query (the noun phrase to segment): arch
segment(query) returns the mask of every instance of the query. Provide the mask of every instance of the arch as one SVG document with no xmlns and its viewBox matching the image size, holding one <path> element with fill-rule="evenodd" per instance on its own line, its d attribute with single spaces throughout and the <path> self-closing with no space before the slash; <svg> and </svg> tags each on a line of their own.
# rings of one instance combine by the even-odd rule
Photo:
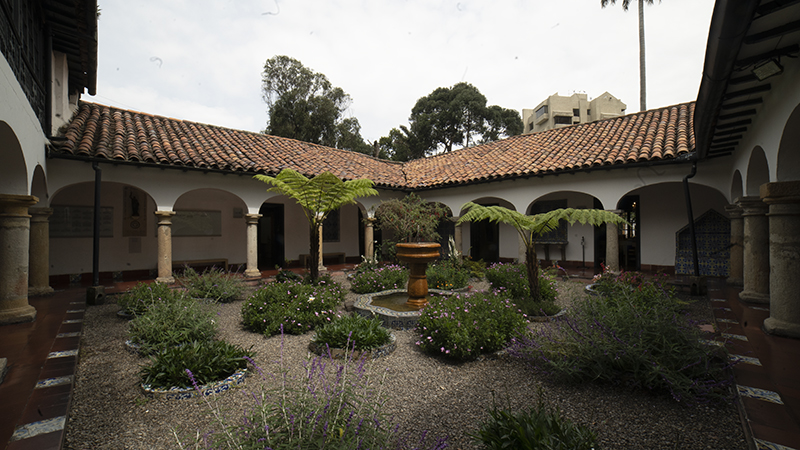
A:
<svg viewBox="0 0 800 450">
<path fill-rule="evenodd" d="M 759 190 L 761 185 L 770 181 L 769 174 L 769 165 L 765 154 L 763 150 L 760 146 L 756 146 L 753 150 L 748 163 L 746 185 L 746 196 L 759 196 L 760 194 Z"/>
<path fill-rule="evenodd" d="M 37 165 L 34 171 L 30 188 L 31 194 L 39 199 L 39 203 L 34 206 L 41 207 L 47 206 L 49 202 L 49 196 L 47 186 L 47 182 L 44 170 L 41 165 Z"/>
<path fill-rule="evenodd" d="M 469 250 L 463 254 L 469 254 L 473 260 L 482 260 L 486 262 L 498 262 L 502 259 L 514 259 L 519 258 L 519 241 L 517 232 L 509 225 L 493 223 L 488 221 L 472 222 L 466 227 L 462 227 L 463 241 L 469 244 Z M 516 210 L 512 202 L 496 197 L 482 197 L 471 201 L 474 203 L 488 206 L 493 205 L 502 206 L 512 210 Z M 464 213 L 462 209 L 460 216 Z"/>
<path fill-rule="evenodd" d="M 13 129 L 4 121 L 0 121 L 0 193 L 24 195 L 28 193 L 28 172 L 22 147 Z"/>
<path fill-rule="evenodd" d="M 731 203 L 735 202 L 739 198 L 743 197 L 744 193 L 743 188 L 743 181 L 741 173 L 737 168 L 734 173 L 731 181 L 730 198 Z"/>
<path fill-rule="evenodd" d="M 777 173 L 777 181 L 793 181 L 800 180 L 800 104 L 794 110 L 787 121 L 782 134 L 779 146 L 776 165 Z"/>
</svg>

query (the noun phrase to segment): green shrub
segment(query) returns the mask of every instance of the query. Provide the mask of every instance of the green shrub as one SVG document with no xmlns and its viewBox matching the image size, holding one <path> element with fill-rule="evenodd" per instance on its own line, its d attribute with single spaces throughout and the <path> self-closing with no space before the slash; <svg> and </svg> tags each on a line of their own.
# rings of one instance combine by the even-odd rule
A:
<svg viewBox="0 0 800 450">
<path fill-rule="evenodd" d="M 280 268 L 278 272 L 275 277 L 275 281 L 277 282 L 294 281 L 299 282 L 303 280 L 303 276 L 292 271 L 287 269 Z"/>
<path fill-rule="evenodd" d="M 245 301 L 242 307 L 242 320 L 246 329 L 268 335 L 274 335 L 280 333 L 282 327 L 284 332 L 291 334 L 302 334 L 329 322 L 335 317 L 337 308 L 344 300 L 344 291 L 339 284 L 321 279 L 321 285 L 311 285 L 292 281 L 267 283 L 255 291 L 249 299 Z"/>
<path fill-rule="evenodd" d="M 732 382 L 727 359 L 720 348 L 706 345 L 701 341 L 698 327 L 684 315 L 678 313 L 678 302 L 659 293 L 644 298 L 628 288 L 625 292 L 633 296 L 592 297 L 575 305 L 565 319 L 539 329 L 532 335 L 517 338 L 509 350 L 511 354 L 531 362 L 534 368 L 562 379 L 578 382 L 597 380 L 612 383 L 622 383 L 655 391 L 669 392 L 675 400 L 691 403 L 726 397 L 726 391 Z"/>
<path fill-rule="evenodd" d="M 464 267 L 469 271 L 471 278 L 475 278 L 480 279 L 484 277 L 486 268 L 486 263 L 482 259 L 477 261 L 472 260 L 464 257 L 463 263 Z"/>
<path fill-rule="evenodd" d="M 672 300 L 673 306 L 678 307 L 683 303 L 676 299 L 674 286 L 669 284 L 669 276 L 665 274 L 653 276 L 647 276 L 639 272 L 623 272 L 616 274 L 607 272 L 597 275 L 593 278 L 594 291 L 606 297 L 607 301 L 614 301 L 618 299 L 624 299 L 644 305 L 652 301 Z"/>
<path fill-rule="evenodd" d="M 146 312 L 153 304 L 164 302 L 169 303 L 177 301 L 185 296 L 184 291 L 171 289 L 167 284 L 155 282 L 153 283 L 147 283 L 139 282 L 132 288 L 118 296 L 116 301 L 123 311 L 132 315 L 140 315 Z"/>
<path fill-rule="evenodd" d="M 334 319 L 317 330 L 313 342 L 323 346 L 327 344 L 330 348 L 349 348 L 357 350 L 368 350 L 375 349 L 390 342 L 390 332 L 382 326 L 382 321 L 377 318 L 368 318 L 357 315 L 344 316 Z"/>
<path fill-rule="evenodd" d="M 407 285 L 408 277 L 408 270 L 400 265 L 388 265 L 372 270 L 365 270 L 362 272 L 357 272 L 350 278 L 351 288 L 355 293 L 363 293 L 378 292 L 391 289 L 402 289 Z"/>
<path fill-rule="evenodd" d="M 458 289 L 466 287 L 470 278 L 470 272 L 466 269 L 458 265 L 451 260 L 446 260 L 427 265 L 426 275 L 429 288 L 447 290 Z"/>
<path fill-rule="evenodd" d="M 422 310 L 417 329 L 420 336 L 416 343 L 425 352 L 459 360 L 472 360 L 484 353 L 490 353 L 504 348 L 511 339 L 525 329 L 526 321 L 515 305 L 507 296 L 497 292 L 489 293 L 459 294 L 447 297 L 432 297 L 428 306 Z"/>
<path fill-rule="evenodd" d="M 190 388 L 195 384 L 202 385 L 222 380 L 241 369 L 246 368 L 247 362 L 246 357 L 252 358 L 254 354 L 251 350 L 246 350 L 223 341 L 194 341 L 178 347 L 166 348 L 161 351 L 151 358 L 150 364 L 141 368 L 140 375 L 142 383 L 147 385 L 151 388 L 164 390 L 173 387 Z M 194 382 L 187 371 L 189 370 L 194 378 Z"/>
<path fill-rule="evenodd" d="M 563 417 L 558 410 L 551 409 L 540 403 L 538 407 L 525 411 L 512 412 L 505 410 L 494 409 L 490 411 L 490 418 L 480 425 L 478 433 L 474 437 L 487 449 L 497 450 L 506 449 L 545 450 L 592 450 L 597 448 L 597 439 L 593 431 L 585 426 L 575 424 L 568 419 Z"/>
<path fill-rule="evenodd" d="M 218 302 L 227 303 L 243 298 L 245 291 L 245 285 L 242 279 L 236 275 L 231 273 L 227 273 L 221 269 L 213 268 L 206 270 L 200 275 L 191 267 L 187 267 L 184 271 L 183 276 L 178 279 L 187 290 L 187 293 L 190 297 L 202 299 L 211 299 Z"/>
<path fill-rule="evenodd" d="M 523 313 L 530 316 L 541 315 L 542 309 L 556 313 L 561 309 L 554 304 L 557 294 L 557 287 L 554 275 L 546 271 L 539 271 L 540 302 L 533 302 L 531 299 L 526 266 L 521 264 L 495 263 L 486 269 L 485 275 L 493 289 L 507 294 L 518 304 Z"/>
<path fill-rule="evenodd" d="M 214 309 L 209 305 L 204 305 L 191 298 L 185 298 L 171 303 L 161 302 L 155 303 L 143 314 L 136 317 L 130 322 L 128 332 L 131 341 L 140 345 L 140 351 L 145 354 L 150 354 L 162 349 L 175 346 L 194 341 L 205 341 L 213 339 L 216 334 L 218 326 L 214 319 Z"/>
</svg>

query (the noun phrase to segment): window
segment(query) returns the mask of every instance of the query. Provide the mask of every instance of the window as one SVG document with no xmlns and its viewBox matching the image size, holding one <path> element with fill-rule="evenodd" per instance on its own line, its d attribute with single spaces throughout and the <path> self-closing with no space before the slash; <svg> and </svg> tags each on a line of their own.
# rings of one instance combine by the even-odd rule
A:
<svg viewBox="0 0 800 450">
<path fill-rule="evenodd" d="M 580 113 L 579 109 L 573 109 L 573 116 L 576 117 L 580 117 Z"/>
<path fill-rule="evenodd" d="M 572 124 L 572 117 L 566 116 L 555 116 L 554 119 L 554 123 L 557 124 Z"/>
<path fill-rule="evenodd" d="M 567 231 L 568 225 L 565 221 L 560 221 L 558 228 L 542 235 L 537 238 L 537 243 L 550 244 L 564 244 L 568 243 L 568 233 Z M 531 213 L 532 215 L 553 211 L 551 210 L 566 208 L 568 207 L 568 203 L 566 199 L 559 200 L 546 200 L 538 201 L 531 206 Z"/>
<path fill-rule="evenodd" d="M 547 105 L 543 105 L 538 109 L 536 110 L 535 115 L 537 119 L 544 114 L 547 114 L 548 112 L 548 107 Z"/>
<path fill-rule="evenodd" d="M 323 242 L 339 242 L 340 238 L 340 210 L 337 209 L 330 212 L 324 220 L 322 230 L 322 238 Z"/>
<path fill-rule="evenodd" d="M 587 116 L 590 116 L 591 114 L 591 109 L 587 109 Z"/>
</svg>

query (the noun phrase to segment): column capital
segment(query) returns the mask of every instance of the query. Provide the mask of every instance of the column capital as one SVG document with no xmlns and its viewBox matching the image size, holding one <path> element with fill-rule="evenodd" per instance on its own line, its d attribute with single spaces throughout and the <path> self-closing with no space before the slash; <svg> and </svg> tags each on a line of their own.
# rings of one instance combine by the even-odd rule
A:
<svg viewBox="0 0 800 450">
<path fill-rule="evenodd" d="M 53 213 L 53 208 L 37 207 L 30 207 L 28 211 L 31 216 L 31 222 L 34 223 L 48 222 L 50 217 Z"/>
<path fill-rule="evenodd" d="M 171 217 L 177 213 L 174 211 L 157 210 L 153 213 L 157 216 L 159 225 L 171 225 Z"/>
<path fill-rule="evenodd" d="M 40 201 L 37 197 L 30 195 L 0 194 L 0 214 L 11 216 L 29 217 L 28 209 Z"/>
<path fill-rule="evenodd" d="M 725 205 L 725 210 L 728 214 L 730 219 L 741 219 L 742 217 L 742 208 L 737 204 L 730 204 L 726 206 Z"/>
<path fill-rule="evenodd" d="M 768 210 L 768 205 L 762 201 L 760 197 L 750 196 L 739 198 L 737 203 L 742 209 L 742 216 L 765 215 Z"/>
<path fill-rule="evenodd" d="M 262 217 L 262 214 L 245 214 L 246 223 L 251 225 L 253 224 L 257 224 L 259 219 Z"/>
<path fill-rule="evenodd" d="M 763 184 L 760 188 L 760 195 L 763 202 L 767 204 L 784 203 L 800 203 L 800 181 L 789 181 L 785 182 L 773 182 Z"/>
</svg>

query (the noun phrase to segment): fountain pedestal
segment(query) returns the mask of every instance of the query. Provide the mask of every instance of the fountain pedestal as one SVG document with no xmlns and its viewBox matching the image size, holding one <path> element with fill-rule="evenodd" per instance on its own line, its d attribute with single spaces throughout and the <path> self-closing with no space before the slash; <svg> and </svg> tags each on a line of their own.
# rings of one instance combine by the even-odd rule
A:
<svg viewBox="0 0 800 450">
<path fill-rule="evenodd" d="M 428 302 L 427 298 L 428 294 L 428 285 L 426 275 L 427 264 L 439 258 L 440 254 L 440 244 L 427 242 L 428 243 L 400 243 L 396 244 L 397 256 L 400 261 L 409 264 L 409 269 L 410 273 L 407 291 L 409 297 L 407 304 L 417 309 L 424 307 Z"/>
</svg>

